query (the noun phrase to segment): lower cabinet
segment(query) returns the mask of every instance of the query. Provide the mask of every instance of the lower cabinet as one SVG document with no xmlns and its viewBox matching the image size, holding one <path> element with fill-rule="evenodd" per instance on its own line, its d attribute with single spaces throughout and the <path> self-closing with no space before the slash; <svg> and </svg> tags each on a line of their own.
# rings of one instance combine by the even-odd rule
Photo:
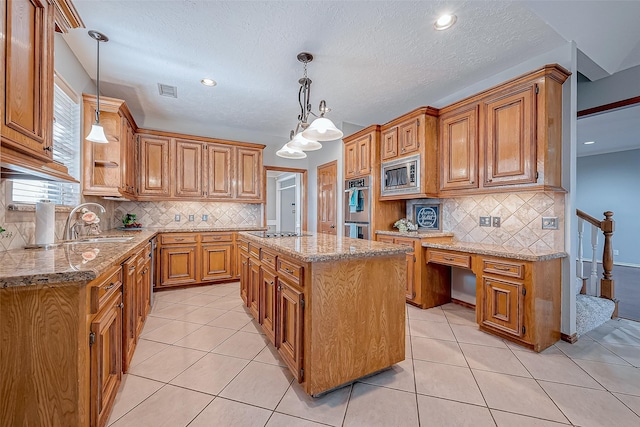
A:
<svg viewBox="0 0 640 427">
<path fill-rule="evenodd" d="M 193 284 L 198 282 L 196 275 L 196 258 L 197 244 L 187 245 L 165 246 L 160 248 L 160 257 L 161 273 L 159 287 L 166 287 Z"/>
<path fill-rule="evenodd" d="M 136 273 L 137 265 L 137 256 L 133 256 L 122 264 L 123 274 L 123 303 L 124 301 L 122 338 L 123 342 L 123 372 L 128 372 L 129 367 L 136 345 L 136 336 L 137 329 L 136 324 L 137 318 L 136 314 L 137 302 L 137 277 Z"/>
<path fill-rule="evenodd" d="M 122 378 L 122 310 L 123 306 L 121 293 L 119 289 L 102 307 L 91 323 L 90 330 L 90 384 L 91 426 L 102 427 L 106 424 Z"/>
<path fill-rule="evenodd" d="M 260 313 L 259 320 L 266 335 L 273 345 L 279 346 L 279 335 L 276 328 L 278 311 L 277 299 L 278 279 L 276 275 L 263 266 L 262 273 L 262 277 L 260 283 Z"/>
<path fill-rule="evenodd" d="M 240 291 L 241 297 L 246 306 L 250 305 L 249 304 L 249 287 L 250 275 L 249 273 L 250 269 L 250 265 L 249 254 L 242 250 L 239 251 L 240 277 Z"/>
<path fill-rule="evenodd" d="M 262 273 L 261 269 L 260 262 L 250 257 L 249 262 L 249 274 L 248 305 L 252 315 L 255 319 L 259 320 L 260 316 L 260 285 Z"/>
<path fill-rule="evenodd" d="M 303 382 L 303 320 L 304 300 L 303 293 L 297 290 L 292 286 L 288 284 L 286 279 L 279 280 L 278 295 L 278 312 L 277 319 L 280 342 L 278 349 L 280 355 L 287 365 L 298 382 Z"/>
<path fill-rule="evenodd" d="M 200 281 L 211 281 L 229 279 L 234 278 L 232 266 L 233 252 L 233 244 L 229 243 L 227 244 L 203 244 L 201 250 L 201 256 L 202 258 L 200 276 Z"/>
<path fill-rule="evenodd" d="M 495 279 L 491 277 L 482 276 L 483 292 L 482 323 L 486 326 L 492 327 L 521 338 L 525 331 L 523 324 L 523 291 L 524 287 L 523 283 Z"/>
</svg>

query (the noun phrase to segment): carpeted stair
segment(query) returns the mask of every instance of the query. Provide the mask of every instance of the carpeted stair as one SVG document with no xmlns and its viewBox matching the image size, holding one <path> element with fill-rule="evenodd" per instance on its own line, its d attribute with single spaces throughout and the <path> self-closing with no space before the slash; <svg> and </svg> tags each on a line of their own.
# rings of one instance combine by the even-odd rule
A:
<svg viewBox="0 0 640 427">
<path fill-rule="evenodd" d="M 615 302 L 609 299 L 580 294 L 576 294 L 576 332 L 578 336 L 582 335 L 610 320 L 615 308 Z"/>
</svg>

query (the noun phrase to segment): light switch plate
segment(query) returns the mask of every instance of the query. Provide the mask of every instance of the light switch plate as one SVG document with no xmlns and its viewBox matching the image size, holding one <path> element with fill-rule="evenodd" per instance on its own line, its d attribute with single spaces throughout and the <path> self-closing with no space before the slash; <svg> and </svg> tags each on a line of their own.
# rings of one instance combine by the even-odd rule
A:
<svg viewBox="0 0 640 427">
<path fill-rule="evenodd" d="M 495 227 L 500 227 L 501 225 L 501 217 L 492 217 L 492 226 Z"/>
<path fill-rule="evenodd" d="M 181 216 L 179 215 L 175 215 L 174 219 L 176 223 L 177 222 L 180 222 L 181 218 Z"/>
<path fill-rule="evenodd" d="M 479 222 L 479 226 L 484 227 L 491 227 L 491 217 L 489 216 L 480 216 Z"/>
<path fill-rule="evenodd" d="M 558 229 L 558 217 L 542 217 L 542 229 Z"/>
<path fill-rule="evenodd" d="M 192 214 L 188 216 L 188 220 L 191 222 L 195 220 L 195 216 Z"/>
<path fill-rule="evenodd" d="M 202 221 L 208 221 L 208 216 L 207 214 L 203 214 L 202 217 Z"/>
</svg>

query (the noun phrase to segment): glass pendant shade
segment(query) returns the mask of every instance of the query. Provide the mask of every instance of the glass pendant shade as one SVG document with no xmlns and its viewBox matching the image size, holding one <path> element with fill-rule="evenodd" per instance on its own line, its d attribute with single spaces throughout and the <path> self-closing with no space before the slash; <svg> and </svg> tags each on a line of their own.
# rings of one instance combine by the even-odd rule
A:
<svg viewBox="0 0 640 427">
<path fill-rule="evenodd" d="M 302 136 L 308 139 L 316 141 L 333 141 L 342 138 L 343 132 L 336 127 L 331 120 L 324 117 L 319 117 L 313 121 L 309 127 L 302 132 Z"/>
<path fill-rule="evenodd" d="M 106 137 L 103 127 L 98 123 L 94 123 L 89 134 L 86 138 L 88 141 L 96 143 L 101 143 L 105 144 L 109 142 Z"/>
<path fill-rule="evenodd" d="M 287 145 L 291 148 L 298 149 L 304 151 L 313 151 L 318 150 L 322 148 L 322 144 L 319 142 L 310 140 L 303 137 L 302 133 L 298 133 Z"/>
<path fill-rule="evenodd" d="M 280 150 L 276 152 L 276 155 L 283 158 L 292 159 L 302 159 L 307 157 L 306 153 L 301 150 L 296 148 L 290 147 L 290 143 L 286 143 Z"/>
</svg>

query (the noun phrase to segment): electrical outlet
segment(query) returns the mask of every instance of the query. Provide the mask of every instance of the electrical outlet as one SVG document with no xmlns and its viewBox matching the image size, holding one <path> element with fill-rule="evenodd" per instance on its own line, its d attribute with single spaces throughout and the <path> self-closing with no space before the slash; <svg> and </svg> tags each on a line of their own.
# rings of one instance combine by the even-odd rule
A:
<svg viewBox="0 0 640 427">
<path fill-rule="evenodd" d="M 480 216 L 479 222 L 479 226 L 484 227 L 490 227 L 491 225 L 491 217 L 489 216 Z"/>
<path fill-rule="evenodd" d="M 492 217 L 492 226 L 495 227 L 500 227 L 501 225 L 501 217 Z"/>
<path fill-rule="evenodd" d="M 542 229 L 558 229 L 558 217 L 542 217 Z"/>
<path fill-rule="evenodd" d="M 175 222 L 180 222 L 181 220 L 181 216 L 177 214 L 174 218 Z"/>
<path fill-rule="evenodd" d="M 193 222 L 195 220 L 195 216 L 193 214 L 189 214 L 191 215 L 188 215 L 188 221 Z"/>
<path fill-rule="evenodd" d="M 202 221 L 208 221 L 208 216 L 207 214 L 203 214 L 202 217 Z"/>
<path fill-rule="evenodd" d="M 619 255 L 619 250 L 613 250 L 613 255 Z"/>
</svg>

